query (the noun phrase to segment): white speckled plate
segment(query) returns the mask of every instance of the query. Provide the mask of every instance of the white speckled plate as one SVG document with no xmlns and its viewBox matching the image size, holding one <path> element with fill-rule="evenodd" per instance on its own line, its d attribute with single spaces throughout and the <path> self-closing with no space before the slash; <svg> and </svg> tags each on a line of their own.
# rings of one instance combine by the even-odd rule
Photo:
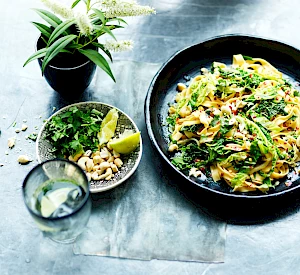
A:
<svg viewBox="0 0 300 275">
<path fill-rule="evenodd" d="M 49 117 L 41 129 L 38 135 L 36 143 L 36 152 L 38 161 L 41 162 L 51 159 L 56 158 L 56 155 L 50 152 L 53 147 L 51 143 L 47 140 L 45 138 L 47 131 L 46 126 L 49 120 L 50 121 L 52 117 L 65 112 L 71 107 L 76 106 L 78 109 L 83 110 L 95 109 L 101 112 L 106 115 L 110 109 L 114 108 L 118 110 L 119 116 L 115 135 L 118 136 L 118 134 L 123 132 L 125 129 L 132 130 L 135 132 L 139 131 L 136 125 L 131 118 L 119 109 L 113 106 L 104 103 L 98 102 L 82 102 L 69 105 L 61 109 Z M 107 180 L 91 181 L 90 190 L 92 193 L 101 192 L 108 190 L 117 186 L 129 178 L 134 172 L 137 168 L 141 159 L 142 153 L 142 138 L 138 147 L 135 151 L 134 151 L 128 155 L 122 155 L 123 166 L 119 170 L 111 180 Z"/>
</svg>

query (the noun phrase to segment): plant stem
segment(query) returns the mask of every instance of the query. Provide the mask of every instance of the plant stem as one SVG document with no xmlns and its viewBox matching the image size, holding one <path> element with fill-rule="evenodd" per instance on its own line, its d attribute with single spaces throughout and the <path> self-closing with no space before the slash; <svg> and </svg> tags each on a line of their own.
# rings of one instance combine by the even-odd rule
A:
<svg viewBox="0 0 300 275">
<path fill-rule="evenodd" d="M 88 45 L 93 42 L 97 39 L 99 39 L 97 38 L 101 35 L 98 35 L 91 40 L 82 46 L 83 47 L 77 48 L 80 49 L 86 47 Z"/>
</svg>

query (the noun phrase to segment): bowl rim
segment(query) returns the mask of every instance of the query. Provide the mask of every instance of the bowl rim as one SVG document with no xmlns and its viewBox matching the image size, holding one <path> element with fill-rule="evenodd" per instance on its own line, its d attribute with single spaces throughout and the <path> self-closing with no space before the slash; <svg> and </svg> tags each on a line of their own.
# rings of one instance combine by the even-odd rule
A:
<svg viewBox="0 0 300 275">
<path fill-rule="evenodd" d="M 274 40 L 276 39 L 266 37 L 247 34 L 239 33 L 233 33 L 231 34 L 226 34 L 210 37 L 188 46 L 173 53 L 161 66 L 151 81 L 146 95 L 144 106 L 145 121 L 148 135 L 150 140 L 152 144 L 156 149 L 159 153 L 159 154 L 173 170 L 177 173 L 182 176 L 182 178 L 199 187 L 209 192 L 212 192 L 223 197 L 239 199 L 246 199 L 250 200 L 261 199 L 267 200 L 273 197 L 278 197 L 283 195 L 286 193 L 290 193 L 300 188 L 300 184 L 292 187 L 289 189 L 284 190 L 277 193 L 256 195 L 247 195 L 235 193 L 227 193 L 212 189 L 204 185 L 194 181 L 176 168 L 162 151 L 159 146 L 155 138 L 152 128 L 151 121 L 150 106 L 150 102 L 152 97 L 153 91 L 154 86 L 161 73 L 168 64 L 170 62 L 180 54 L 192 48 L 211 41 L 227 38 L 233 38 L 242 37 L 280 44 L 288 48 L 292 48 L 300 54 L 300 49 L 297 47 L 279 40 Z"/>
<path fill-rule="evenodd" d="M 49 117 L 41 127 L 36 140 L 36 156 L 38 163 L 42 162 L 38 153 L 38 146 L 41 139 L 42 132 L 43 132 L 47 124 L 52 118 L 53 117 L 62 112 L 74 106 L 77 106 L 91 104 L 105 105 L 111 109 L 115 109 L 127 117 L 134 127 L 136 131 L 141 133 L 139 129 L 131 117 L 126 114 L 125 112 L 114 106 L 110 104 L 105 103 L 96 101 L 82 101 L 84 102 L 79 102 L 68 105 L 58 110 Z M 130 177 L 131 177 L 136 170 L 141 160 L 142 156 L 143 148 L 142 136 L 140 133 L 140 147 L 137 158 L 134 165 L 130 171 L 123 177 L 115 183 L 104 187 L 99 189 L 100 188 L 90 188 L 90 193 L 97 193 L 106 191 L 111 189 L 119 185 L 125 181 Z M 89 185 L 92 186 L 92 184 Z"/>
</svg>

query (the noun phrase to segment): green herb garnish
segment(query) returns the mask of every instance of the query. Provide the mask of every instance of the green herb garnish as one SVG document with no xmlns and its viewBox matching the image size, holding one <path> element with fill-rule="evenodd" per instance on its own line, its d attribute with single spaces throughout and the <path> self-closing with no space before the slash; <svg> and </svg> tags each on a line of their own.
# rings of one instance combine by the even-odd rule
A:
<svg viewBox="0 0 300 275">
<path fill-rule="evenodd" d="M 76 107 L 71 107 L 70 109 L 62 114 L 53 117 L 49 122 L 46 127 L 47 132 L 46 139 L 50 140 L 54 148 L 54 152 L 60 156 L 65 156 L 74 155 L 78 153 L 83 152 L 88 149 L 93 151 L 97 150 L 99 142 L 97 135 L 100 130 L 103 115 L 98 111 L 94 109 L 89 111 L 84 111 L 80 110 Z"/>
</svg>

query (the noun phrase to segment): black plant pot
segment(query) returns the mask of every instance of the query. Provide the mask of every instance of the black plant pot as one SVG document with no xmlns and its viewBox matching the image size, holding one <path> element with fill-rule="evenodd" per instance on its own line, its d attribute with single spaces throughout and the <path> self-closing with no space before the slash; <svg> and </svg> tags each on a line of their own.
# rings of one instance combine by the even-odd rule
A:
<svg viewBox="0 0 300 275">
<path fill-rule="evenodd" d="M 96 66 L 93 62 L 88 59 L 83 55 L 79 53 L 73 55 L 64 53 L 56 56 L 53 60 L 49 62 L 44 71 L 44 76 L 49 85 L 58 93 L 65 97 L 72 97 L 77 96 L 82 94 L 90 84 L 92 80 L 96 70 Z M 37 42 L 37 50 L 46 47 L 43 41 L 40 37 Z M 39 66 L 42 68 L 42 59 L 38 59 Z"/>
</svg>

